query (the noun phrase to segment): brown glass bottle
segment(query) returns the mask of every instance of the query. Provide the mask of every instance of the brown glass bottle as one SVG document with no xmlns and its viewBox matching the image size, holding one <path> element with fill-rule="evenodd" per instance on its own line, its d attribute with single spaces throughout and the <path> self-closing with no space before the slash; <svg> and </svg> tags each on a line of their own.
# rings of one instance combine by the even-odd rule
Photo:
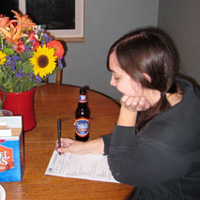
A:
<svg viewBox="0 0 200 200">
<path fill-rule="evenodd" d="M 85 88 L 81 88 L 80 91 L 78 106 L 75 112 L 75 124 L 76 128 L 75 135 L 76 140 L 83 141 L 87 141 L 89 139 L 90 125 L 90 111 L 88 107 L 88 101 L 87 97 L 86 90 Z"/>
</svg>

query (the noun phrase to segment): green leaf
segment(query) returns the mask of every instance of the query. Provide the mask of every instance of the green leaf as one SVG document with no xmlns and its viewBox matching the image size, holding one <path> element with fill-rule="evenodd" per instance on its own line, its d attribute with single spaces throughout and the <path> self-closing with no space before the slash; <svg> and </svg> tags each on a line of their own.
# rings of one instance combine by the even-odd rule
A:
<svg viewBox="0 0 200 200">
<path fill-rule="evenodd" d="M 1 50 L 9 56 L 14 54 L 14 50 L 10 48 L 4 48 L 6 49 Z"/>
<path fill-rule="evenodd" d="M 23 64 L 23 72 L 31 74 L 32 72 L 33 74 L 33 67 L 30 63 L 29 61 L 25 61 Z"/>
</svg>

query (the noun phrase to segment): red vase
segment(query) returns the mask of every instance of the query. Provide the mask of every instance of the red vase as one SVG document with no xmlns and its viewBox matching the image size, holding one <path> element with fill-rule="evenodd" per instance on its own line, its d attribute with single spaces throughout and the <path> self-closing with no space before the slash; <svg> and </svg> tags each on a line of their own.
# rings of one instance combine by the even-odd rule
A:
<svg viewBox="0 0 200 200">
<path fill-rule="evenodd" d="M 21 115 L 23 120 L 23 127 L 24 131 L 27 131 L 33 129 L 36 125 L 36 121 L 34 108 L 34 104 L 35 92 L 36 88 L 34 88 L 30 90 L 25 92 L 17 93 L 8 92 L 7 91 L 5 100 L 3 104 L 3 109 L 9 110 L 13 112 L 13 115 Z M 1 90 L 0 93 L 1 99 L 3 99 L 4 95 L 4 94 Z"/>
</svg>

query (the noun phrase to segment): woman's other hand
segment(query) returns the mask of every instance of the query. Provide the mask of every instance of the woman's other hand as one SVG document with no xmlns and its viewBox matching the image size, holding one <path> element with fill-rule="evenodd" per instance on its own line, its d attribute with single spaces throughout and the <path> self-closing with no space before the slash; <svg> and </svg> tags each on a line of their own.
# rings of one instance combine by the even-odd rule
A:
<svg viewBox="0 0 200 200">
<path fill-rule="evenodd" d="M 147 110 L 150 106 L 149 102 L 143 97 L 135 97 L 124 95 L 121 99 L 121 105 L 128 109 L 132 111 L 138 112 L 139 111 Z"/>
</svg>

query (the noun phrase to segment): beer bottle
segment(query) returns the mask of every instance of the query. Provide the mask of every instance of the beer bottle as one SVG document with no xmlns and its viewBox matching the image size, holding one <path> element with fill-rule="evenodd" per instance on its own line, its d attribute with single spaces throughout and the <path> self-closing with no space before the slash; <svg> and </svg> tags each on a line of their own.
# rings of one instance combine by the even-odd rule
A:
<svg viewBox="0 0 200 200">
<path fill-rule="evenodd" d="M 80 92 L 78 106 L 75 112 L 75 124 L 76 128 L 75 135 L 76 140 L 83 141 L 87 141 L 89 137 L 90 119 L 90 111 L 88 107 L 88 101 L 86 91 L 86 90 L 84 87 L 80 89 Z"/>
</svg>

